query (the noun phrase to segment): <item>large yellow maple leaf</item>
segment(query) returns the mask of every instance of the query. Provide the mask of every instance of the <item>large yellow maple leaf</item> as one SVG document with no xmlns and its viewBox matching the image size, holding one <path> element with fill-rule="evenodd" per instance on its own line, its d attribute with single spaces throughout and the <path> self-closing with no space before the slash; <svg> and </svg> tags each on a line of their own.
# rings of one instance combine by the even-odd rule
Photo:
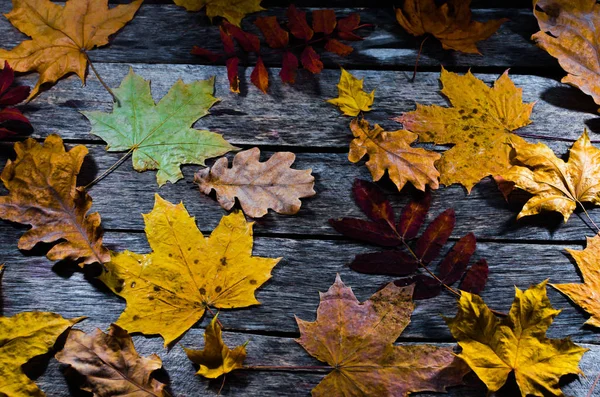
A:
<svg viewBox="0 0 600 397">
<path fill-rule="evenodd" d="M 32 38 L 23 42 L 11 50 L 0 49 L 0 59 L 3 63 L 6 59 L 16 72 L 36 71 L 40 74 L 38 82 L 31 92 L 29 98 L 35 97 L 43 83 L 53 83 L 65 75 L 74 71 L 84 83 L 88 60 L 86 51 L 108 44 L 109 36 L 115 33 L 134 17 L 143 0 L 135 0 L 129 4 L 108 8 L 108 0 L 68 0 L 64 6 L 54 3 L 49 0 L 13 0 L 13 10 L 6 15 L 10 22 L 22 32 Z"/>
<path fill-rule="evenodd" d="M 459 355 L 486 385 L 491 393 L 495 392 L 503 386 L 513 371 L 523 397 L 552 395 L 563 396 L 558 384 L 560 377 L 569 374 L 583 374 L 577 365 L 587 349 L 578 346 L 569 339 L 550 339 L 546 337 L 546 331 L 560 311 L 553 308 L 546 294 L 546 281 L 524 291 L 516 288 L 514 301 L 507 317 L 501 320 L 497 318 L 479 296 L 462 291 L 457 316 L 446 320 L 452 334 L 463 350 Z"/>
<path fill-rule="evenodd" d="M 218 16 L 225 18 L 231 23 L 239 27 L 242 19 L 248 14 L 264 10 L 264 8 L 260 6 L 261 0 L 174 0 L 174 3 L 185 8 L 189 11 L 199 11 L 206 6 L 206 15 L 211 19 Z"/>
<path fill-rule="evenodd" d="M 592 316 L 585 323 L 600 328 L 600 299 L 597 298 L 600 293 L 600 235 L 596 235 L 592 238 L 587 237 L 587 244 L 584 250 L 577 250 L 567 249 L 567 251 L 575 260 L 582 277 L 584 283 L 554 284 L 550 284 L 555 288 L 567 296 Z"/>
<path fill-rule="evenodd" d="M 442 145 L 454 145 L 451 149 L 444 152 L 442 157 L 436 164 L 440 174 L 440 183 L 444 185 L 461 184 L 470 192 L 473 186 L 486 176 L 498 176 L 510 168 L 509 155 L 511 147 L 506 143 L 509 136 L 515 143 L 523 139 L 509 132 L 531 123 L 529 119 L 534 103 L 524 104 L 522 100 L 522 89 L 516 88 L 506 72 L 490 87 L 469 72 L 462 76 L 442 69 L 440 80 L 443 86 L 442 92 L 449 100 L 453 107 L 429 106 L 418 104 L 416 110 L 405 114 L 394 119 L 404 124 L 406 129 L 417 134 L 422 142 L 431 142 Z"/>
<path fill-rule="evenodd" d="M 565 162 L 556 156 L 550 148 L 542 143 L 532 144 L 522 141 L 517 144 L 512 144 L 514 151 L 511 155 L 511 161 L 514 165 L 508 172 L 502 175 L 504 179 L 514 183 L 516 187 L 526 191 L 533 195 L 526 203 L 517 218 L 537 214 L 543 211 L 555 211 L 562 214 L 566 222 L 575 209 L 578 203 L 589 202 L 596 204 L 600 203 L 600 150 L 592 145 L 585 131 L 570 149 L 569 160 Z"/>
<path fill-rule="evenodd" d="M 112 254 L 110 263 L 106 264 L 107 271 L 99 277 L 111 290 L 126 300 L 127 305 L 116 324 L 130 332 L 139 332 L 145 334 L 161 334 L 167 346 L 200 320 L 207 308 L 238 308 L 259 304 L 254 294 L 256 289 L 270 278 L 272 268 L 281 260 L 252 256 L 253 237 L 252 230 L 253 223 L 247 222 L 242 212 L 235 212 L 223 217 L 208 239 L 204 237 L 182 203 L 175 205 L 156 195 L 154 209 L 149 214 L 144 214 L 145 230 L 152 252 L 148 254 L 139 254 L 128 251 Z"/>
</svg>

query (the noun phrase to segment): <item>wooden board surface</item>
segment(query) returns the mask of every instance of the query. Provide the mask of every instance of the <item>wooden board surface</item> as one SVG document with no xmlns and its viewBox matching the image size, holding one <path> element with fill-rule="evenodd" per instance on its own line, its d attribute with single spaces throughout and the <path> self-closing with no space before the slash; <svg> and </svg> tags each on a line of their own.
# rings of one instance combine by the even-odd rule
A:
<svg viewBox="0 0 600 397">
<path fill-rule="evenodd" d="M 377 2 L 355 2 L 370 9 L 335 8 L 339 16 L 358 11 L 364 22 L 377 25 L 364 31 L 369 40 L 353 44 L 356 52 L 347 58 L 324 55 L 326 69 L 317 77 L 301 71 L 295 86 L 283 85 L 278 79 L 279 54 L 267 51 L 264 58 L 271 69 L 271 90 L 266 96 L 249 84 L 250 67 L 243 71 L 241 96 L 229 92 L 224 66 L 208 64 L 188 52 L 193 45 L 200 44 L 215 51 L 220 48 L 218 33 L 203 14 L 189 13 L 163 0 L 145 3 L 135 20 L 114 37 L 110 46 L 92 51 L 89 56 L 110 86 L 117 86 L 130 68 L 151 81 L 155 99 L 159 100 L 179 77 L 187 82 L 216 76 L 215 95 L 222 99 L 195 127 L 218 131 L 234 144 L 244 148 L 259 146 L 264 160 L 275 151 L 288 150 L 297 154 L 295 168 L 312 168 L 316 181 L 317 196 L 304 200 L 298 216 L 270 214 L 256 222 L 254 255 L 285 258 L 273 271 L 273 278 L 257 291 L 260 306 L 222 312 L 226 343 L 237 344 L 249 341 L 248 365 L 319 365 L 292 340 L 299 335 L 293 316 L 314 320 L 319 291 L 326 291 L 338 272 L 362 301 L 392 278 L 354 273 L 345 266 L 357 254 L 378 249 L 342 238 L 328 224 L 326 219 L 347 216 L 363 217 L 349 195 L 353 178 L 371 179 L 363 163 L 348 163 L 349 120 L 324 101 L 335 96 L 340 64 L 366 80 L 366 89 L 376 89 L 375 109 L 367 118 L 391 130 L 402 127 L 389 119 L 415 108 L 415 103 L 446 105 L 446 101 L 439 93 L 439 64 L 462 73 L 469 68 L 490 85 L 508 67 L 526 102 L 536 101 L 531 124 L 516 133 L 573 140 L 587 127 L 593 140 L 600 140 L 598 108 L 589 97 L 559 82 L 564 74 L 553 59 L 529 41 L 537 26 L 529 8 L 486 8 L 476 1 L 474 15 L 476 19 L 511 18 L 493 37 L 479 45 L 483 56 L 463 55 L 444 50 L 433 40 L 429 40 L 421 59 L 421 70 L 415 82 L 409 81 L 420 40 L 408 35 L 395 23 L 392 9 Z M 512 301 L 515 285 L 522 288 L 549 278 L 550 282 L 578 282 L 581 278 L 563 249 L 580 249 L 593 231 L 579 212 L 565 224 L 559 216 L 543 215 L 515 221 L 526 195 L 517 195 L 506 203 L 491 180 L 483 180 L 469 196 L 457 185 L 435 191 L 428 222 L 449 206 L 457 210 L 457 224 L 452 241 L 473 230 L 478 239 L 477 257 L 489 260 L 491 278 L 482 296 L 491 307 L 505 312 Z M 44 246 L 27 253 L 17 250 L 16 243 L 26 227 L 2 221 L 0 228 L 1 261 L 7 263 L 0 304 L 4 316 L 30 310 L 54 311 L 70 317 L 86 315 L 90 318 L 76 327 L 89 331 L 96 327 L 104 329 L 116 319 L 126 304 L 93 278 L 93 270 L 83 272 L 71 264 L 53 264 L 44 257 Z M 154 192 L 173 202 L 183 201 L 203 232 L 209 233 L 225 213 L 212 197 L 202 195 L 192 181 L 196 166 L 184 166 L 185 180 L 157 188 L 154 172 L 136 173 L 128 161 L 89 191 L 94 199 L 93 210 L 101 213 L 109 249 L 148 252 L 141 214 L 152 210 Z M 32 136 L 39 139 L 58 132 L 70 145 L 85 144 L 90 150 L 78 181 L 83 186 L 116 161 L 122 154 L 105 152 L 103 141 L 89 134 L 90 124 L 79 112 L 89 110 L 112 111 L 112 100 L 92 74 L 83 88 L 77 77 L 67 77 L 22 108 L 36 128 Z M 222 383 L 201 380 L 180 346 L 201 347 L 206 317 L 186 334 L 171 350 L 163 350 L 161 338 L 135 336 L 136 347 L 143 355 L 158 353 L 165 363 L 158 377 L 169 382 L 174 396 L 216 395 Z M 591 349 L 580 363 L 586 377 L 564 379 L 563 391 L 570 396 L 585 397 L 600 369 L 599 331 L 582 325 L 588 316 L 551 287 L 547 290 L 554 306 L 563 310 L 547 333 L 551 337 L 569 337 Z M 325 374 L 321 371 L 280 371 L 248 370 L 229 376 L 222 394 L 233 396 L 306 396 Z M 444 293 L 438 298 L 418 303 L 412 321 L 397 343 L 453 343 L 441 315 L 454 316 L 455 300 Z M 49 396 L 86 395 L 77 391 L 77 380 L 53 359 L 48 358 L 28 371 Z M 398 192 L 388 180 L 381 183 L 398 212 L 415 191 L 411 187 Z M 485 396 L 485 387 L 473 377 L 466 379 L 467 386 L 451 389 L 450 396 Z M 0 17 L 0 29 L 6 49 L 18 44 L 25 37 Z M 14 156 L 10 142 L 0 144 L 0 164 Z M 557 153 L 565 154 L 571 143 L 544 139 Z M 37 75 L 21 76 L 21 83 L 33 85 Z M 269 15 L 284 16 L 285 8 L 271 8 Z M 0 13 L 10 11 L 10 2 L 1 2 Z M 517 391 L 509 387 L 498 395 L 513 396 Z M 321 6 L 321 2 L 305 1 L 304 6 Z M 591 216 L 597 220 L 600 210 L 591 209 Z M 503 2 L 491 2 L 489 7 L 500 7 Z M 342 1 L 326 2 L 340 8 Z"/>
</svg>

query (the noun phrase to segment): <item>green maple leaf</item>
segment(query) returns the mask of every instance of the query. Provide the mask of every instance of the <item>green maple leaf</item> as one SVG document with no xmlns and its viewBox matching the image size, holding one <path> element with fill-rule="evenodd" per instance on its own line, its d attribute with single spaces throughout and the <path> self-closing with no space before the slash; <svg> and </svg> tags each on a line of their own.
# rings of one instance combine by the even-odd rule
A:
<svg viewBox="0 0 600 397">
<path fill-rule="evenodd" d="M 107 151 L 132 151 L 134 169 L 138 171 L 157 170 L 157 182 L 160 187 L 168 181 L 174 183 L 183 177 L 180 167 L 183 163 L 204 165 L 206 159 L 222 155 L 237 148 L 231 145 L 219 134 L 204 130 L 198 130 L 191 128 L 194 122 L 209 113 L 208 109 L 219 100 L 213 96 L 214 86 L 214 78 L 201 80 L 186 84 L 179 80 L 174 84 L 166 95 L 156 104 L 150 91 L 150 82 L 145 80 L 130 69 L 129 74 L 124 79 L 119 87 L 113 90 L 121 106 L 115 105 L 112 113 L 96 112 L 82 112 L 90 121 L 92 125 L 91 133 L 98 136 L 107 142 Z"/>
</svg>

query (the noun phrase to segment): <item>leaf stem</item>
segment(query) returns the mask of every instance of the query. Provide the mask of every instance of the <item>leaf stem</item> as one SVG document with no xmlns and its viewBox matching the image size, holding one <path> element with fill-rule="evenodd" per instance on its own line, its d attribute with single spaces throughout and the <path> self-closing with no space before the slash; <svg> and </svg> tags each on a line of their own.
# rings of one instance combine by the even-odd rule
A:
<svg viewBox="0 0 600 397">
<path fill-rule="evenodd" d="M 575 139 L 566 138 L 549 136 L 533 134 L 517 133 L 514 134 L 524 138 L 538 139 L 547 140 L 553 141 L 568 142 L 572 143 L 576 141 Z M 600 141 L 591 140 L 590 142 L 593 143 L 600 143 Z"/>
<path fill-rule="evenodd" d="M 333 368 L 329 366 L 282 366 L 260 365 L 253 366 L 244 366 L 240 369 L 253 370 L 269 370 L 273 371 L 290 370 L 294 370 L 317 371 L 331 371 Z"/>
<path fill-rule="evenodd" d="M 88 55 L 85 51 L 81 51 L 85 56 L 87 61 L 95 75 L 100 82 L 109 94 L 112 96 L 113 100 L 117 105 L 119 107 L 121 106 L 118 98 L 102 78 L 96 69 L 93 62 L 91 60 Z"/>
<path fill-rule="evenodd" d="M 206 310 L 214 317 L 216 317 L 216 315 L 212 309 L 208 306 L 206 306 Z M 222 323 L 220 322 L 219 318 L 216 318 L 216 321 L 217 323 L 220 327 L 222 329 L 224 328 Z"/>
<path fill-rule="evenodd" d="M 599 373 L 595 379 L 586 397 L 591 397 L 599 380 L 600 380 L 600 371 Z"/>
<path fill-rule="evenodd" d="M 596 223 L 593 220 L 583 205 L 579 200 L 575 199 L 575 200 L 580 206 L 588 219 L 595 228 L 597 234 L 600 234 L 600 229 Z"/>
<path fill-rule="evenodd" d="M 123 156 L 115 163 L 109 168 L 91 182 L 84 186 L 84 190 L 88 191 L 87 190 L 98 182 L 103 179 L 113 171 L 125 161 L 132 153 L 135 148 L 136 147 L 133 147 Z"/>
<path fill-rule="evenodd" d="M 411 82 L 415 82 L 418 66 L 419 60 L 421 55 L 424 44 L 430 36 L 428 34 L 422 41 L 420 45 L 418 53 L 416 58 L 414 70 Z"/>
<path fill-rule="evenodd" d="M 223 374 L 223 380 L 219 389 L 217 395 L 221 395 L 221 393 L 225 384 L 226 378 L 226 374 Z"/>
</svg>

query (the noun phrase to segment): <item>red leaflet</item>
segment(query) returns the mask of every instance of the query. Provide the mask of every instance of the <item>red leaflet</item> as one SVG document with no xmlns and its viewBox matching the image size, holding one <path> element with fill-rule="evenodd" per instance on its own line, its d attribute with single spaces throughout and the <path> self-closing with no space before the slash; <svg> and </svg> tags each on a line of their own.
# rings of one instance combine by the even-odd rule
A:
<svg viewBox="0 0 600 397">
<path fill-rule="evenodd" d="M 230 90 L 235 93 L 240 93 L 239 86 L 239 79 L 238 72 L 239 58 L 235 57 L 227 59 L 226 64 L 228 78 L 230 85 Z"/>
<path fill-rule="evenodd" d="M 465 272 L 468 264 L 476 248 L 476 240 L 473 233 L 469 233 L 460 239 L 442 261 L 438 267 L 439 277 L 447 284 L 452 284 L 459 280 Z"/>
<path fill-rule="evenodd" d="M 312 26 L 315 33 L 319 33 L 330 34 L 334 31 L 337 22 L 334 10 L 316 10 L 312 12 Z"/>
<path fill-rule="evenodd" d="M 396 276 L 405 276 L 414 273 L 418 267 L 418 263 L 413 257 L 406 253 L 401 251 L 384 251 L 382 252 L 370 253 L 357 255 L 349 267 L 355 271 L 368 274 L 378 274 Z"/>
<path fill-rule="evenodd" d="M 346 56 L 353 52 L 353 48 L 335 39 L 328 39 L 326 42 L 325 46 L 325 50 L 336 54 L 342 56 Z"/>
<path fill-rule="evenodd" d="M 298 11 L 292 3 L 289 7 L 286 13 L 288 20 L 288 27 L 290 31 L 296 38 L 307 41 L 311 39 L 314 33 L 308 24 L 306 18 L 306 12 Z"/>
<path fill-rule="evenodd" d="M 402 211 L 397 227 L 398 233 L 406 240 L 410 240 L 415 237 L 424 222 L 430 207 L 431 199 L 431 195 L 430 191 L 426 191 L 423 197 L 418 201 L 412 201 L 407 204 Z"/>
<path fill-rule="evenodd" d="M 359 179 L 355 179 L 352 189 L 352 192 L 356 203 L 365 215 L 374 221 L 389 224 L 392 229 L 395 223 L 395 216 L 390 202 L 385 197 L 381 189 L 375 184 L 371 182 Z"/>
<path fill-rule="evenodd" d="M 269 47 L 274 48 L 282 48 L 288 45 L 289 41 L 289 36 L 288 32 L 282 29 L 275 16 L 271 16 L 267 17 L 260 17 L 255 21 L 255 25 L 260 29 Z"/>
<path fill-rule="evenodd" d="M 215 62 L 223 56 L 212 51 L 196 46 L 194 46 L 191 52 L 192 54 L 201 56 L 207 59 L 211 62 Z"/>
<path fill-rule="evenodd" d="M 459 288 L 464 291 L 469 292 L 476 294 L 480 294 L 484 288 L 488 278 L 489 270 L 487 262 L 485 259 L 481 259 L 473 265 L 471 267 L 467 272 L 460 285 Z"/>
<path fill-rule="evenodd" d="M 226 54 L 230 56 L 235 54 L 235 46 L 232 38 L 223 26 L 219 26 L 220 31 L 220 35 L 224 50 Z"/>
<path fill-rule="evenodd" d="M 25 100 L 29 95 L 31 87 L 25 86 L 10 87 L 14 84 L 14 73 L 8 62 L 4 62 L 4 67 L 0 73 L 0 106 L 10 106 L 15 105 Z M 8 107 L 0 110 L 0 139 L 16 134 L 17 131 L 30 133 L 32 129 L 30 122 L 18 109 L 12 107 Z"/>
<path fill-rule="evenodd" d="M 268 88 L 269 79 L 267 70 L 265 66 L 261 57 L 258 57 L 256 65 L 250 76 L 252 83 L 264 93 L 266 93 Z"/>
<path fill-rule="evenodd" d="M 323 68 L 323 64 L 320 59 L 320 57 L 315 51 L 312 46 L 307 46 L 304 50 L 301 55 L 301 61 L 304 68 L 308 70 L 313 74 L 317 74 L 321 72 Z"/>
<path fill-rule="evenodd" d="M 223 25 L 228 33 L 235 38 L 235 39 L 244 51 L 258 53 L 260 50 L 260 41 L 259 37 L 253 34 L 245 32 L 237 26 L 231 24 L 224 19 Z"/>
<path fill-rule="evenodd" d="M 414 284 L 414 288 L 413 297 L 414 300 L 420 300 L 429 299 L 437 296 L 441 293 L 442 285 L 434 279 L 430 277 L 423 274 L 419 274 L 414 276 L 400 279 L 393 281 L 396 286 L 402 287 Z"/>
<path fill-rule="evenodd" d="M 438 216 L 427 228 L 416 244 L 415 253 L 421 260 L 425 264 L 429 263 L 438 256 L 441 249 L 453 231 L 455 224 L 455 213 L 453 209 L 448 209 Z"/>
<path fill-rule="evenodd" d="M 283 57 L 282 66 L 281 70 L 279 74 L 282 82 L 287 83 L 294 83 L 295 81 L 297 71 L 298 67 L 298 58 L 292 53 L 287 50 Z"/>
<path fill-rule="evenodd" d="M 353 218 L 342 218 L 337 220 L 333 219 L 329 220 L 330 225 L 338 232 L 348 237 L 358 240 L 386 247 L 393 247 L 398 245 L 402 242 L 397 237 L 393 230 L 386 225 L 381 223 L 377 223 Z"/>
<path fill-rule="evenodd" d="M 337 22 L 337 34 L 338 38 L 345 40 L 352 41 L 359 41 L 363 39 L 354 33 L 353 34 L 354 30 L 360 29 L 360 14 L 354 13 L 347 17 L 339 19 Z"/>
</svg>

